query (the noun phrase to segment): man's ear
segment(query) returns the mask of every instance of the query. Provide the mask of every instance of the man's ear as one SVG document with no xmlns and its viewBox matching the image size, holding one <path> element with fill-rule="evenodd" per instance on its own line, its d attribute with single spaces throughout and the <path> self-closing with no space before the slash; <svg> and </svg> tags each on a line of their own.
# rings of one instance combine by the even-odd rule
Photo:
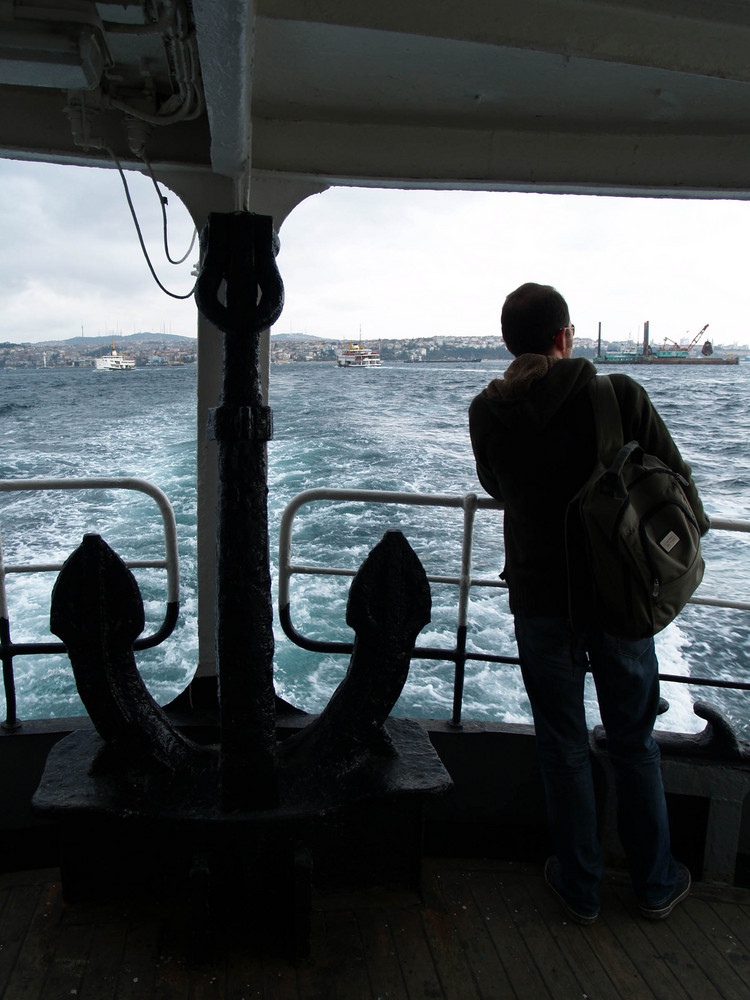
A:
<svg viewBox="0 0 750 1000">
<path fill-rule="evenodd" d="M 563 355 L 567 347 L 566 336 L 566 331 L 564 329 L 557 331 L 553 342 L 556 349 Z"/>
</svg>

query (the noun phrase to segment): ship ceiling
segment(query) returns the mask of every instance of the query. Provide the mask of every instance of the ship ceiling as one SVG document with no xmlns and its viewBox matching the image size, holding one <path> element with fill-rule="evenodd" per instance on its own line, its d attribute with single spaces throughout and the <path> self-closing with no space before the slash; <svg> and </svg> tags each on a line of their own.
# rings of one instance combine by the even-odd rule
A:
<svg viewBox="0 0 750 1000">
<path fill-rule="evenodd" d="M 750 6 L 746 2 L 538 0 L 467 0 L 460 4 L 430 0 L 384 0 L 374 5 L 355 0 L 191 0 L 127 0 L 115 4 L 67 0 L 0 0 L 0 146 L 5 154 L 72 162 L 101 162 L 110 149 L 133 166 L 141 152 L 155 163 L 241 176 L 250 162 L 258 177 L 281 176 L 333 183 L 701 195 L 747 193 L 750 147 Z M 51 35 L 79 46 L 72 68 L 50 43 Z"/>
</svg>

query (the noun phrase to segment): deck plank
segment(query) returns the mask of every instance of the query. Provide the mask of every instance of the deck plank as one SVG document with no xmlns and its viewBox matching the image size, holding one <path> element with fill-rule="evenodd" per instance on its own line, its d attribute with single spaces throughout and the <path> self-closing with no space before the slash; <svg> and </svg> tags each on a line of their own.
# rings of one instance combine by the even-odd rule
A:
<svg viewBox="0 0 750 1000">
<path fill-rule="evenodd" d="M 317 905 L 313 910 L 311 916 L 311 956 L 296 962 L 297 987 L 300 1000 L 328 1000 L 328 988 L 329 974 L 326 965 L 325 940 L 325 922 L 323 909 Z"/>
<path fill-rule="evenodd" d="M 422 909 L 422 923 L 442 991 L 441 995 L 447 998 L 460 997 L 464 1000 L 482 1000 L 473 976 L 471 967 L 455 933 L 453 922 L 447 908 L 431 906 Z"/>
<path fill-rule="evenodd" d="M 158 965 L 160 939 L 162 935 L 163 922 L 149 914 L 147 919 L 143 921 L 132 919 L 129 923 L 125 937 L 119 976 L 115 993 L 116 1000 L 140 1000 L 144 997 L 153 995 Z"/>
<path fill-rule="evenodd" d="M 738 958 L 737 954 L 744 954 L 745 963 L 750 961 L 747 957 L 750 952 L 750 906 L 744 906 L 740 904 L 732 903 L 725 899 L 713 898 L 707 900 L 713 912 L 727 928 L 734 944 L 732 951 L 733 960 L 742 964 L 742 960 Z M 746 972 L 750 972 L 746 967 Z"/>
<path fill-rule="evenodd" d="M 570 973 L 575 978 L 582 996 L 611 997 L 613 990 L 611 981 L 591 945 L 591 941 L 598 936 L 599 923 L 583 927 L 571 920 L 547 885 L 543 875 L 535 878 L 527 875 L 525 882 L 526 890 L 543 922 L 547 932 L 554 941 L 561 956 L 565 959 Z"/>
<path fill-rule="evenodd" d="M 234 925 L 217 933 L 214 952 L 196 953 L 185 914 L 175 902 L 135 900 L 123 903 L 63 905 L 59 881 L 0 876 L 0 995 L 5 1000 L 53 1000 L 74 995 L 79 1000 L 296 1000 L 553 1000 L 588 997 L 606 1000 L 748 1000 L 750 963 L 750 892 L 697 885 L 691 897 L 663 923 L 648 923 L 639 915 L 627 880 L 608 877 L 603 888 L 601 917 L 594 926 L 583 928 L 570 922 L 546 886 L 540 866 L 433 860 L 426 864 L 424 895 L 409 891 L 318 895 L 313 901 L 311 957 L 294 961 L 287 940 L 274 947 Z"/>
<path fill-rule="evenodd" d="M 299 994 L 296 970 L 292 960 L 287 956 L 273 956 L 269 956 L 268 959 L 264 958 L 261 965 L 261 987 L 263 997 L 269 1000 L 296 1000 Z"/>
<path fill-rule="evenodd" d="M 407 991 L 395 945 L 388 914 L 379 908 L 363 908 L 357 911 L 357 916 L 363 943 L 364 957 L 368 970 L 372 993 L 375 997 L 384 998 L 403 997 Z"/>
<path fill-rule="evenodd" d="M 644 978 L 662 984 L 659 974 L 663 971 L 663 982 L 667 984 L 665 997 L 685 996 L 692 1000 L 721 1000 L 721 996 L 697 964 L 692 949 L 688 949 L 673 928 L 674 922 L 679 922 L 686 908 L 692 905 L 692 900 L 688 899 L 675 910 L 670 919 L 663 921 L 647 921 L 639 915 L 635 901 L 628 891 L 627 908 L 632 915 L 632 932 L 627 932 L 631 955 L 637 955 Z M 617 893 L 623 899 L 623 890 L 618 888 Z M 626 933 L 624 925 L 620 934 Z"/>
<path fill-rule="evenodd" d="M 223 1000 L 226 995 L 226 977 L 224 967 L 214 966 L 194 970 L 191 975 L 190 1000 Z"/>
<path fill-rule="evenodd" d="M 703 967 L 701 960 L 705 951 L 705 938 L 695 941 L 685 936 L 685 924 L 689 922 L 684 910 L 685 904 L 681 904 L 680 910 L 676 910 L 668 921 L 655 922 L 655 926 L 641 926 L 642 932 L 659 951 L 659 957 L 671 970 L 683 989 L 692 1000 L 722 1000 L 722 994 Z"/>
<path fill-rule="evenodd" d="M 191 952 L 191 938 L 188 918 L 184 910 L 176 914 L 170 913 L 165 914 L 158 946 L 158 953 L 154 970 L 153 991 L 154 1000 L 190 1000 L 191 976 L 191 963 L 195 958 Z M 129 926 L 129 920 L 124 927 L 124 934 Z"/>
<path fill-rule="evenodd" d="M 441 1000 L 444 995 L 426 935 L 419 908 L 412 906 L 408 908 L 394 908 L 388 911 L 390 924 L 395 947 L 405 985 L 404 1000 Z"/>
<path fill-rule="evenodd" d="M 694 997 L 713 996 L 713 991 L 724 1000 L 746 1000 L 750 994 L 750 949 L 747 944 L 750 940 L 750 920 L 743 919 L 744 907 L 738 902 L 730 903 L 731 897 L 748 899 L 748 892 L 704 886 L 696 885 L 690 897 L 677 908 L 663 927 L 676 937 L 684 947 L 689 956 L 685 974 L 691 971 L 690 981 Z M 733 925 L 740 928 L 746 936 L 745 940 L 734 932 Z M 711 982 L 710 989 L 698 984 Z"/>
<path fill-rule="evenodd" d="M 3 992 L 3 1000 L 39 1000 L 45 981 L 53 960 L 59 932 L 62 903 L 62 894 L 59 882 L 53 882 L 44 886 L 32 885 L 17 888 L 20 893 L 29 892 L 35 902 L 32 918 L 22 930 L 23 936 L 10 977 Z"/>
<path fill-rule="evenodd" d="M 40 1000 L 58 1000 L 62 997 L 77 996 L 89 960 L 94 928 L 92 924 L 63 924 L 57 937 L 57 944 L 51 964 L 40 995 Z"/>
<path fill-rule="evenodd" d="M 622 953 L 608 927 L 600 920 L 589 926 L 578 925 L 567 917 L 559 902 L 550 891 L 543 879 L 538 880 L 538 886 L 529 879 L 529 883 L 534 885 L 536 893 L 544 893 L 544 899 L 538 902 L 539 910 L 546 922 L 548 930 L 568 964 L 579 985 L 581 996 L 595 997 L 599 1000 L 618 1000 L 624 989 L 640 989 L 643 985 L 634 967 Z M 611 898 L 603 892 L 602 907 L 611 906 Z M 615 985 L 615 979 L 619 979 L 619 986 Z"/>
<path fill-rule="evenodd" d="M 516 881 L 513 886 L 513 901 L 512 917 L 519 933 L 526 942 L 536 967 L 550 995 L 554 998 L 562 996 L 578 997 L 582 995 L 582 987 L 569 965 L 564 954 L 550 932 L 545 918 L 561 920 L 559 905 L 551 894 L 542 893 L 542 882 L 538 876 L 531 878 L 527 876 Z"/>
<path fill-rule="evenodd" d="M 0 996 L 3 996 L 14 973 L 18 957 L 23 947 L 32 921 L 39 905 L 40 898 L 45 890 L 45 886 L 10 886 L 4 888 L 0 897 L 2 901 L 2 911 L 0 915 L 0 941 L 2 945 L 0 952 Z"/>
<path fill-rule="evenodd" d="M 330 910 L 325 913 L 326 953 L 326 964 L 332 975 L 332 987 L 331 998 L 335 997 L 339 1000 L 370 1000 L 372 995 L 367 966 L 365 960 L 358 922 L 354 910 Z"/>
<path fill-rule="evenodd" d="M 484 914 L 488 931 L 500 956 L 514 996 L 522 1000 L 528 996 L 546 1000 L 550 995 L 524 938 L 519 932 L 517 924 L 513 917 L 519 880 L 525 876 L 517 870 L 510 868 L 508 870 L 483 872 L 481 877 L 472 880 L 471 888 L 480 910 Z"/>
<path fill-rule="evenodd" d="M 473 885 L 477 880 L 474 872 L 445 871 L 438 875 L 438 884 L 449 907 L 458 938 L 474 977 L 480 994 L 484 998 L 495 997 L 499 1000 L 515 1000 L 517 995 L 512 985 L 503 961 L 503 942 L 498 948 L 498 942 L 488 926 L 494 915 L 482 906 L 473 890 Z"/>
<path fill-rule="evenodd" d="M 176 960 L 171 956 L 164 956 L 159 959 L 155 973 L 153 996 L 154 1000 L 189 1000 L 190 986 L 190 974 L 183 964 Z"/>
<path fill-rule="evenodd" d="M 107 920 L 94 924 L 90 948 L 89 960 L 82 977 L 76 1000 L 110 1000 L 115 996 L 125 940 L 126 928 L 120 921 Z"/>
<path fill-rule="evenodd" d="M 675 911 L 670 920 L 673 930 L 678 934 L 695 956 L 697 962 L 725 1000 L 747 1000 L 750 990 L 748 973 L 750 973 L 748 952 L 734 938 L 730 930 L 709 903 L 699 898 L 691 898 L 689 907 L 684 907 L 681 912 Z"/>
<path fill-rule="evenodd" d="M 588 992 L 593 996 L 636 997 L 643 1000 L 649 1000 L 653 995 L 634 962 L 622 944 L 622 929 L 625 923 L 632 924 L 633 916 L 623 905 L 620 897 L 614 890 L 614 885 L 622 882 L 622 876 L 614 880 L 610 875 L 604 882 L 601 899 L 602 914 L 594 926 L 586 928 L 578 928 L 595 954 L 609 981 L 609 987 L 604 980 L 598 980 L 598 974 L 595 970 L 591 973 L 600 984 L 601 993 Z M 578 956 L 574 953 L 570 959 L 574 962 Z M 586 959 L 583 969 L 588 964 Z"/>
</svg>

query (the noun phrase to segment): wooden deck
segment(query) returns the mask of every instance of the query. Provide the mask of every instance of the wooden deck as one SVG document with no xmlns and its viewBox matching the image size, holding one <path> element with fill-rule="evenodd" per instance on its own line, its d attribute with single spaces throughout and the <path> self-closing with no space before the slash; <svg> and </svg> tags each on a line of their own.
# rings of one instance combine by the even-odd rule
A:
<svg viewBox="0 0 750 1000">
<path fill-rule="evenodd" d="M 0 997 L 4 1000 L 150 1000 L 256 1000 L 313 1000 L 426 1000 L 430 998 L 453 1000 L 547 1000 L 651 1000 L 747 1000 L 750 995 L 750 891 L 696 886 L 690 898 L 664 923 L 649 923 L 638 916 L 626 879 L 614 875 L 606 879 L 600 921 L 586 929 L 566 921 L 556 899 L 547 891 L 539 867 L 483 862 L 427 862 L 423 895 L 380 890 L 350 896 L 339 894 L 314 899 L 311 958 L 292 962 L 271 946 L 259 949 L 253 940 L 223 937 L 211 961 L 196 962 L 181 910 L 166 904 L 63 904 L 56 871 L 0 875 Z"/>
</svg>

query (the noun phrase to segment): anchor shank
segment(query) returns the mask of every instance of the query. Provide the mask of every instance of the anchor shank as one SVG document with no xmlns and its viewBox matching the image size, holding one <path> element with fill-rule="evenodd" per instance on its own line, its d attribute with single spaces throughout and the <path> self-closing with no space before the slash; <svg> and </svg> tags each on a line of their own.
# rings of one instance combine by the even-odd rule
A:
<svg viewBox="0 0 750 1000">
<path fill-rule="evenodd" d="M 203 237 L 203 262 L 195 296 L 200 310 L 224 332 L 224 372 L 220 404 L 211 414 L 209 432 L 218 443 L 217 610 L 216 643 L 221 723 L 221 803 L 226 810 L 269 808 L 279 801 L 275 763 L 275 697 L 273 685 L 273 638 L 267 514 L 267 441 L 271 435 L 271 413 L 262 400 L 259 355 L 260 333 L 280 315 L 284 291 L 274 263 L 274 237 L 271 218 L 235 212 L 229 216 L 211 215 Z M 218 301 L 221 284 L 225 287 L 225 302 Z"/>
</svg>

